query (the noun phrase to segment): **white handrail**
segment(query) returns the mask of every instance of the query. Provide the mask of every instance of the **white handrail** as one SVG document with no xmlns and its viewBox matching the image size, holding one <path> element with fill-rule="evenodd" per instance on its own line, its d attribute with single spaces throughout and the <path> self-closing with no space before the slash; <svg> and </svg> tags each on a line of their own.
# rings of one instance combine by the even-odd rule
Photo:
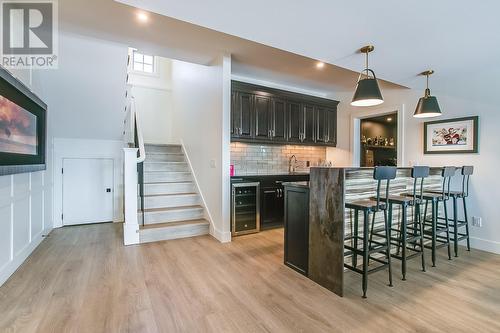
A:
<svg viewBox="0 0 500 333">
<path fill-rule="evenodd" d="M 139 119 L 139 114 L 137 111 L 136 104 L 134 96 L 131 96 L 133 107 L 133 114 L 135 122 L 135 126 L 137 131 L 137 135 L 139 148 L 139 155 L 137 159 L 137 164 L 144 162 L 144 161 L 146 157 L 145 149 L 143 135 L 141 125 L 141 123 Z"/>
</svg>

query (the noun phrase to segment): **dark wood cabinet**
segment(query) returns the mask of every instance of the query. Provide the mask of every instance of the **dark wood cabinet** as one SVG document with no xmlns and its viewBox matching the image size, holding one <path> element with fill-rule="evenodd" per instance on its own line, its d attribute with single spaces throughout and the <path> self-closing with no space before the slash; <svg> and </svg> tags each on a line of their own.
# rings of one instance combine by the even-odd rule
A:
<svg viewBox="0 0 500 333">
<path fill-rule="evenodd" d="M 280 183 L 275 185 L 270 185 L 266 186 L 264 185 L 261 189 L 261 207 L 260 211 L 261 225 L 261 229 L 264 230 L 277 227 L 282 227 L 284 222 L 284 204 L 283 187 Z"/>
<path fill-rule="evenodd" d="M 294 102 L 287 102 L 288 128 L 288 141 L 294 143 L 301 142 L 303 133 L 303 112 L 300 103 Z"/>
<path fill-rule="evenodd" d="M 272 122 L 272 118 L 271 99 L 265 96 L 255 95 L 254 98 L 254 106 L 255 128 L 255 134 L 254 138 L 257 140 L 264 140 L 266 141 L 272 138 L 271 128 Z"/>
<path fill-rule="evenodd" d="M 233 91 L 232 96 L 232 108 L 231 112 L 232 120 L 231 118 L 232 126 L 232 137 L 237 138 L 252 138 L 253 134 L 253 123 L 252 119 L 253 111 L 253 95 L 249 93 L 241 92 L 237 91 Z"/>
<path fill-rule="evenodd" d="M 231 125 L 231 141 L 298 144 L 303 145 L 325 145 L 336 146 L 337 118 L 337 101 L 309 96 L 240 82 L 232 81 Z"/>
<path fill-rule="evenodd" d="M 315 138 L 316 134 L 316 130 L 315 129 L 316 125 L 315 108 L 313 105 L 308 104 L 304 104 L 303 107 L 304 130 L 303 136 L 302 143 L 312 144 L 316 142 Z"/>
<path fill-rule="evenodd" d="M 333 109 L 326 109 L 326 114 L 327 134 L 326 132 L 327 137 L 326 144 L 336 146 L 337 142 L 337 109 L 335 108 Z"/>
<path fill-rule="evenodd" d="M 284 185 L 285 193 L 284 197 L 285 201 L 284 248 L 284 264 L 307 276 L 308 272 L 309 238 L 309 190 L 306 186 Z"/>
<path fill-rule="evenodd" d="M 272 118 L 271 122 L 272 124 L 271 128 L 272 132 L 272 138 L 274 142 L 286 142 L 288 138 L 287 131 L 287 115 L 286 104 L 285 100 L 277 98 L 273 98 L 272 103 Z"/>
</svg>

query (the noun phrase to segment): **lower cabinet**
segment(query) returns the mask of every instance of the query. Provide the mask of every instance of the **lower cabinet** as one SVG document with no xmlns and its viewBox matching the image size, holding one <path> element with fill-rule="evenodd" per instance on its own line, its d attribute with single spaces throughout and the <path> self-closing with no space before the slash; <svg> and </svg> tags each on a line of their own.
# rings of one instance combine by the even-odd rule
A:
<svg viewBox="0 0 500 333">
<path fill-rule="evenodd" d="M 308 275 L 309 235 L 309 188 L 300 186 L 288 185 L 285 184 L 284 188 L 285 210 L 284 246 L 284 263 L 288 266 L 302 274 Z"/>
<path fill-rule="evenodd" d="M 278 227 L 282 227 L 284 222 L 284 202 L 282 186 L 279 182 L 274 185 L 269 185 L 261 187 L 261 207 L 260 211 L 261 223 L 261 229 L 264 230 Z"/>
</svg>

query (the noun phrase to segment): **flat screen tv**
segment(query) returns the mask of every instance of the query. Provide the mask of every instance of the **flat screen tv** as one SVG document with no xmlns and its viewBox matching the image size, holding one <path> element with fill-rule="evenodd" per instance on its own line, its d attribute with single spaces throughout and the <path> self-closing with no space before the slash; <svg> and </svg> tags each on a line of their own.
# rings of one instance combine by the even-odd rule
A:
<svg viewBox="0 0 500 333">
<path fill-rule="evenodd" d="M 45 161 L 46 155 L 46 116 L 47 108 L 46 104 L 29 89 L 6 70 L 0 66 L 0 175 L 4 175 L 45 170 L 46 166 Z"/>
</svg>

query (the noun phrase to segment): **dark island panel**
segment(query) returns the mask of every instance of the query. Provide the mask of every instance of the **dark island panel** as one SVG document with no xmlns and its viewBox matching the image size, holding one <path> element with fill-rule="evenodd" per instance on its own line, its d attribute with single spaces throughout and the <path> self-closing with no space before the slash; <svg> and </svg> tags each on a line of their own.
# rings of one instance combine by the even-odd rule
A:
<svg viewBox="0 0 500 333">
<path fill-rule="evenodd" d="M 309 278 L 338 295 L 343 296 L 344 245 L 344 205 L 345 197 L 344 193 L 345 185 L 345 170 L 340 168 L 312 168 L 310 180 L 309 237 L 309 270 L 308 274 Z"/>
<path fill-rule="evenodd" d="M 284 183 L 285 199 L 284 257 L 284 263 L 288 266 L 302 274 L 308 276 L 309 234 L 309 187 L 308 182 L 294 182 L 292 183 Z"/>
</svg>

